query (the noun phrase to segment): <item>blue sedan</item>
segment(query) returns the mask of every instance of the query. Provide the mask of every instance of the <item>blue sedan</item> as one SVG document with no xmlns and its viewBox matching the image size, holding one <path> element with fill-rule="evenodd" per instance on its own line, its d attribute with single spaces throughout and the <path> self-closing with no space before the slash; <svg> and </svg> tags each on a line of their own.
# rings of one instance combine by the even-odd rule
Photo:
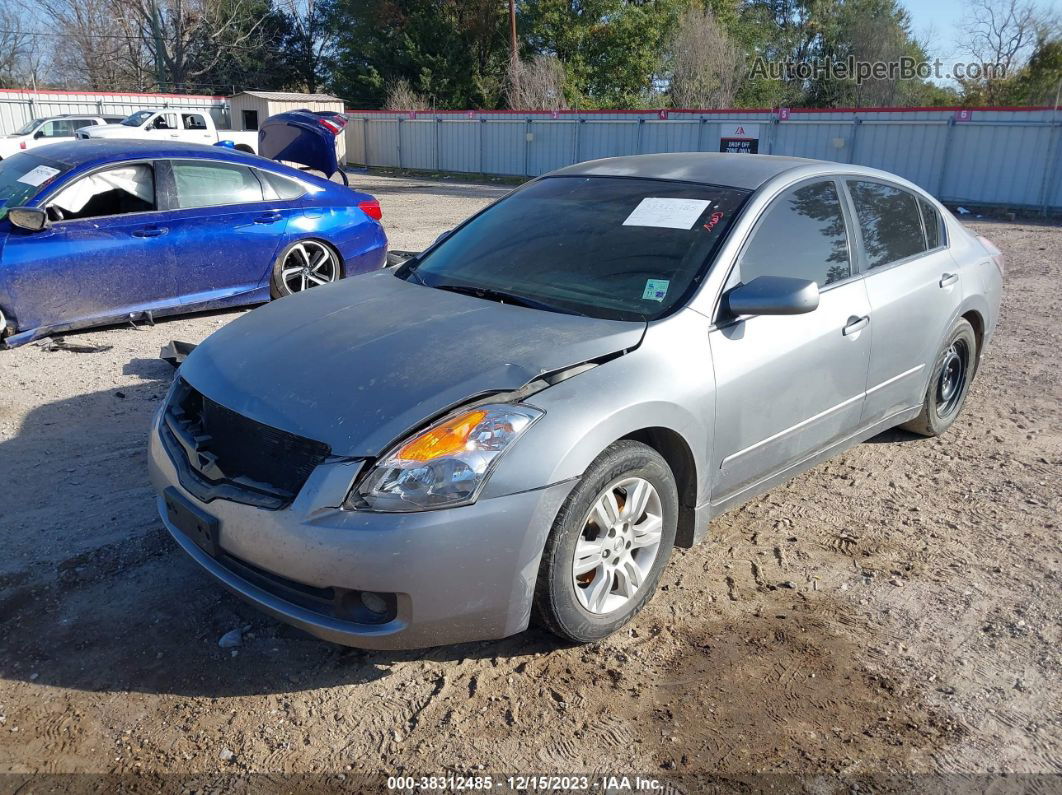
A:
<svg viewBox="0 0 1062 795">
<path fill-rule="evenodd" d="M 21 153 L 0 162 L 0 338 L 12 347 L 58 331 L 262 302 L 384 266 L 388 242 L 380 222 L 380 205 L 373 197 L 264 158 L 221 147 L 126 140 L 68 142 Z"/>
</svg>

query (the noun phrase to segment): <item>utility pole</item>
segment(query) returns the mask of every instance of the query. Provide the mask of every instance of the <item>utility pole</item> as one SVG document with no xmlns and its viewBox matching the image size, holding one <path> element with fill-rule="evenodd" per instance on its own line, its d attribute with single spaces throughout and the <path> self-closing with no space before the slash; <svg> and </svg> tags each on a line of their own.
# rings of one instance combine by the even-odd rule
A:
<svg viewBox="0 0 1062 795">
<path fill-rule="evenodd" d="M 511 57 L 514 62 L 518 59 L 518 48 L 516 24 L 516 19 L 515 0 L 508 0 L 509 7 L 510 29 L 510 37 Z"/>
<path fill-rule="evenodd" d="M 152 35 L 154 42 L 156 81 L 160 92 L 164 91 L 163 85 L 166 78 L 165 63 L 163 49 L 163 45 L 157 0 L 152 0 L 150 5 L 151 17 L 150 22 Z"/>
</svg>

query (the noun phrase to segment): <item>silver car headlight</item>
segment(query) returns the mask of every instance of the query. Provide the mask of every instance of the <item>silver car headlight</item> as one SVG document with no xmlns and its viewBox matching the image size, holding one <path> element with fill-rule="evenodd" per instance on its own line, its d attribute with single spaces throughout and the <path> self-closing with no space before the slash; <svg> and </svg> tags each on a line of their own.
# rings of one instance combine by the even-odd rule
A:
<svg viewBox="0 0 1062 795">
<path fill-rule="evenodd" d="M 501 455 L 544 413 L 540 410 L 526 405 L 499 404 L 482 406 L 449 415 L 427 429 L 412 436 L 389 451 L 352 490 L 343 507 L 350 509 L 366 508 L 379 511 L 405 512 L 463 505 L 474 502 Z"/>
</svg>

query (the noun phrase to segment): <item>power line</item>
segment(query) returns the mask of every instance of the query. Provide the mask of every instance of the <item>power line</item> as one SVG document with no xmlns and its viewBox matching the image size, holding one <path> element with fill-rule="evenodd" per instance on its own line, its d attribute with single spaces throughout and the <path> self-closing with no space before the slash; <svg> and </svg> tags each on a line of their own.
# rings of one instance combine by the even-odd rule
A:
<svg viewBox="0 0 1062 795">
<path fill-rule="evenodd" d="M 61 38 L 89 38 L 112 39 L 135 40 L 152 40 L 151 36 L 114 34 L 79 33 L 75 34 L 69 33 L 45 32 L 41 31 L 28 31 L 0 30 L 0 34 L 5 35 L 18 35 Z"/>
<path fill-rule="evenodd" d="M 20 31 L 0 29 L 0 35 L 20 35 L 57 38 L 92 39 L 112 39 L 127 40 L 154 41 L 154 37 L 149 35 L 98 34 L 85 32 L 67 33 L 36 31 Z M 258 49 L 247 45 L 234 45 L 225 44 L 227 49 L 240 49 L 253 50 Z"/>
</svg>

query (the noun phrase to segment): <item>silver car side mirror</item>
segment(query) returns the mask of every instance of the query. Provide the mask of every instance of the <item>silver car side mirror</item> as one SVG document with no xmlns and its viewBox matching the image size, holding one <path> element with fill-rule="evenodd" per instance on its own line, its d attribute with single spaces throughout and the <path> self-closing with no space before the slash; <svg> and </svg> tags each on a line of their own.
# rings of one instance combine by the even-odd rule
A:
<svg viewBox="0 0 1062 795">
<path fill-rule="evenodd" d="M 790 315 L 810 312 L 817 308 L 819 303 L 819 291 L 816 282 L 807 280 L 775 276 L 760 276 L 745 284 L 740 285 L 728 291 L 723 298 L 723 306 L 732 316 L 749 315 Z"/>
<path fill-rule="evenodd" d="M 11 222 L 14 226 L 34 232 L 43 230 L 48 224 L 48 219 L 44 210 L 34 207 L 13 207 L 8 212 L 8 216 Z"/>
</svg>

